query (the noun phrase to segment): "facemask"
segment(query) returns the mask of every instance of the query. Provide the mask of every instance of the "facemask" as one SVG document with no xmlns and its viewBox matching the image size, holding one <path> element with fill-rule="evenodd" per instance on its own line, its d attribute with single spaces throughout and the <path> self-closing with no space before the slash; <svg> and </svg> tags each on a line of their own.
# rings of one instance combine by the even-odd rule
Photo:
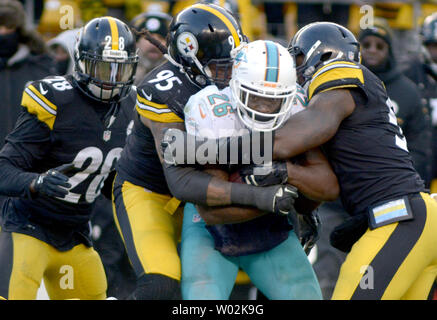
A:
<svg viewBox="0 0 437 320">
<path fill-rule="evenodd" d="M 14 33 L 4 35 L 0 35 L 0 44 L 1 42 L 0 49 L 0 57 L 4 58 L 8 58 L 12 56 L 17 51 L 19 43 L 19 37 L 18 33 L 14 32 Z"/>
</svg>

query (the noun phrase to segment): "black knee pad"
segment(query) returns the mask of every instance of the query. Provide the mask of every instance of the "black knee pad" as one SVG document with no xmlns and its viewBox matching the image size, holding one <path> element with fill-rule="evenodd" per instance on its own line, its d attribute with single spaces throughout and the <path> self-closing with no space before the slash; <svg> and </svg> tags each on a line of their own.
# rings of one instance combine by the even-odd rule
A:
<svg viewBox="0 0 437 320">
<path fill-rule="evenodd" d="M 134 300 L 167 300 L 178 299 L 180 296 L 180 287 L 178 281 L 163 275 L 157 274 L 145 274 L 137 279 L 137 285 L 135 290 L 131 297 Z"/>
</svg>

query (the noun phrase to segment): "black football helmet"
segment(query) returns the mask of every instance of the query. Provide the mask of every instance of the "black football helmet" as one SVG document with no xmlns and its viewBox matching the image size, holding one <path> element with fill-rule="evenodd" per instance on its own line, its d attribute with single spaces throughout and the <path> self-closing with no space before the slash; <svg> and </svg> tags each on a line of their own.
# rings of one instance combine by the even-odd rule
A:
<svg viewBox="0 0 437 320">
<path fill-rule="evenodd" d="M 310 79 L 317 69 L 328 61 L 339 59 L 360 62 L 360 47 L 359 43 L 351 31 L 338 24 L 330 22 L 314 22 L 300 29 L 291 40 L 288 47 L 289 52 L 293 55 L 298 63 L 299 61 L 298 57 L 302 55 L 303 61 L 296 69 L 299 78 L 303 77 L 304 82 Z"/>
<path fill-rule="evenodd" d="M 76 42 L 74 54 L 74 75 L 79 84 L 79 88 L 87 95 L 92 98 L 102 102 L 117 102 L 126 97 L 128 94 L 134 81 L 138 59 L 135 38 L 127 25 L 123 22 L 115 18 L 109 16 L 96 18 L 88 22 L 80 31 Z"/>
<path fill-rule="evenodd" d="M 437 43 L 437 13 L 433 13 L 425 18 L 420 33 L 422 39 L 422 43 L 424 44 Z"/>
<path fill-rule="evenodd" d="M 247 39 L 242 33 L 240 25 L 234 16 L 227 10 L 217 5 L 206 3 L 198 3 L 184 9 L 175 16 L 170 25 L 170 30 L 167 44 L 168 48 L 168 59 L 172 62 L 182 67 L 191 80 L 198 85 L 202 87 L 211 84 L 215 84 L 220 87 L 225 87 L 228 83 L 231 75 L 232 67 L 231 50 L 237 47 Z"/>
</svg>

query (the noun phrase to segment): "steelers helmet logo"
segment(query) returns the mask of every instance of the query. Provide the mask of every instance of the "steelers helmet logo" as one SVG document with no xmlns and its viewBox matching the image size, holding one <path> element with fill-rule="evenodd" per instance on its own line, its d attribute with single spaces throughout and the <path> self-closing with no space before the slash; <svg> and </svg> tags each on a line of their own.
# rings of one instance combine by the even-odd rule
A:
<svg viewBox="0 0 437 320">
<path fill-rule="evenodd" d="M 194 56 L 197 54 L 199 46 L 196 37 L 191 33 L 187 32 L 183 32 L 178 36 L 177 41 L 177 47 L 180 53 L 184 56 Z"/>
</svg>

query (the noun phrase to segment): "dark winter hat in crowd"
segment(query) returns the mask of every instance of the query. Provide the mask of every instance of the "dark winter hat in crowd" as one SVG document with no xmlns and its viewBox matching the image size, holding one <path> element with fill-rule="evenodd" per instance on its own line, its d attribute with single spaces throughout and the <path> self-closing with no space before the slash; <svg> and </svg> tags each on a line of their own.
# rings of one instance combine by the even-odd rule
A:
<svg viewBox="0 0 437 320">
<path fill-rule="evenodd" d="M 14 0 L 0 0 L 0 25 L 11 29 L 15 28 L 19 29 L 24 27 L 25 23 L 25 12 L 23 6 L 20 1 Z"/>
<path fill-rule="evenodd" d="M 143 28 L 147 29 L 150 33 L 155 34 L 159 34 L 165 39 L 169 30 L 169 25 L 172 19 L 171 15 L 161 12 L 145 12 L 135 17 L 134 17 L 130 23 L 133 28 L 137 31 L 141 31 Z"/>
<path fill-rule="evenodd" d="M 392 39 L 391 30 L 387 27 L 380 24 L 374 24 L 373 26 L 362 30 L 359 34 L 357 39 L 361 42 L 365 37 L 370 36 L 376 36 L 382 39 L 387 43 L 390 48 L 392 47 Z"/>
<path fill-rule="evenodd" d="M 17 33 L 19 36 L 19 42 L 27 45 L 33 54 L 40 54 L 46 52 L 46 46 L 44 41 L 40 35 L 34 30 L 30 30 L 26 28 L 26 14 L 23 6 L 20 1 L 14 0 L 0 0 L 0 26 L 5 26 L 12 29 L 15 28 Z"/>
</svg>

